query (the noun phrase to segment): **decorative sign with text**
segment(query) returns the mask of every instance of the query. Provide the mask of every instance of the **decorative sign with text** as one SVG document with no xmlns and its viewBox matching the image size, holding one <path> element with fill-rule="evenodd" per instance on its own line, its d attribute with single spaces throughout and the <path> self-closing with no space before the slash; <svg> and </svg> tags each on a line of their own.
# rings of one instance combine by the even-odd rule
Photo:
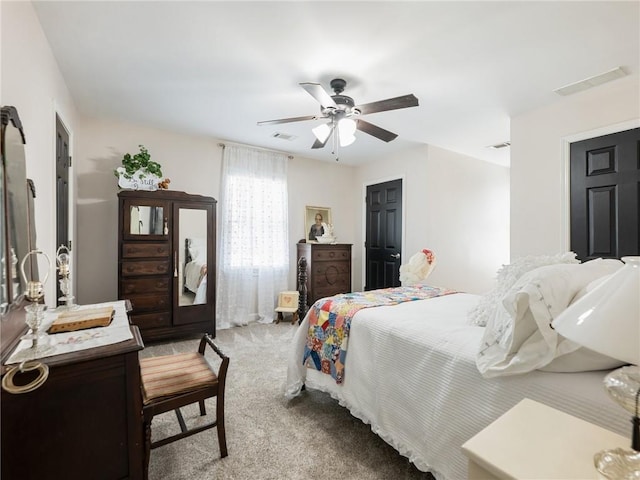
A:
<svg viewBox="0 0 640 480">
<path fill-rule="evenodd" d="M 155 191 L 159 189 L 159 185 L 163 180 L 163 179 L 153 174 L 148 173 L 144 173 L 140 170 L 138 170 L 129 178 L 125 177 L 126 171 L 124 167 L 119 167 L 115 170 L 119 175 L 118 186 L 123 189 Z"/>
</svg>

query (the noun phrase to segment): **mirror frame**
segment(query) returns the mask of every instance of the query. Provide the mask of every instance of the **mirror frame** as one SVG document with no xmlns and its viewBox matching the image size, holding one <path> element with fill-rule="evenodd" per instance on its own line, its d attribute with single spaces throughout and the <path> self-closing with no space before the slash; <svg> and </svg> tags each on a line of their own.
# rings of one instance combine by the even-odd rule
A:
<svg viewBox="0 0 640 480">
<path fill-rule="evenodd" d="M 8 281 L 7 289 L 7 303 L 3 305 L 0 314 L 0 359 L 2 363 L 0 367 L 0 373 L 4 373 L 5 369 L 4 363 L 15 346 L 19 342 L 20 338 L 27 330 L 24 307 L 27 302 L 24 290 L 16 297 L 13 291 L 13 285 Z M 26 139 L 21 121 L 16 108 L 12 106 L 3 106 L 0 110 L 0 167 L 3 171 L 2 180 L 2 194 L 3 207 L 1 212 L 3 225 L 2 233 L 3 237 L 3 249 L 2 254 L 5 258 L 9 258 L 10 248 L 9 225 L 13 214 L 10 210 L 9 201 L 9 193 L 7 189 L 7 162 L 11 162 L 12 158 L 7 158 L 5 134 L 10 125 L 16 128 L 20 134 L 22 144 L 26 146 Z M 24 201 L 31 220 L 26 222 L 26 237 L 29 241 L 35 243 L 35 227 L 33 221 L 33 200 L 35 193 L 33 182 L 25 178 L 25 187 Z M 4 274 L 7 280 L 11 279 L 11 262 L 5 262 L 4 269 Z M 21 160 L 26 163 L 24 156 Z"/>
<path fill-rule="evenodd" d="M 3 106 L 0 110 L 0 153 L 1 167 L 3 171 L 2 180 L 2 203 L 4 207 L 2 212 L 2 220 L 4 227 L 2 231 L 4 251 L 2 253 L 2 258 L 6 259 L 10 258 L 10 240 L 8 227 L 13 213 L 9 211 L 9 201 L 7 187 L 7 171 L 6 144 L 5 137 L 6 131 L 10 124 L 19 131 L 23 145 L 27 145 L 23 127 L 16 108 L 12 106 Z M 24 292 L 17 297 L 13 290 L 13 283 L 9 280 L 11 277 L 11 262 L 5 261 L 3 267 L 3 275 L 7 282 L 6 286 L 7 300 L 6 304 L 0 305 L 0 316 L 3 316 L 15 306 L 20 305 Z M 25 194 L 25 202 L 28 196 Z"/>
<path fill-rule="evenodd" d="M 122 219 L 123 223 L 122 238 L 128 240 L 147 240 L 151 241 L 156 240 L 166 240 L 171 234 L 170 230 L 162 234 L 132 234 L 130 230 L 131 220 L 131 208 L 135 206 L 156 207 L 163 207 L 163 233 L 168 224 L 168 215 L 169 203 L 161 199 L 128 199 L 127 208 L 124 209 Z"/>
<path fill-rule="evenodd" d="M 207 318 L 215 318 L 215 276 L 216 272 L 215 249 L 215 214 L 214 205 L 185 201 L 176 201 L 173 205 L 173 235 L 172 239 L 174 254 L 174 263 L 179 257 L 177 249 L 184 248 L 184 244 L 181 245 L 181 234 L 179 226 L 180 209 L 195 210 L 203 210 L 206 214 L 206 221 L 207 273 L 209 277 L 207 280 L 206 303 L 179 305 L 180 294 L 178 276 L 174 276 L 173 293 L 173 325 L 180 325 L 198 322 Z M 210 283 L 209 278 L 214 278 Z"/>
</svg>

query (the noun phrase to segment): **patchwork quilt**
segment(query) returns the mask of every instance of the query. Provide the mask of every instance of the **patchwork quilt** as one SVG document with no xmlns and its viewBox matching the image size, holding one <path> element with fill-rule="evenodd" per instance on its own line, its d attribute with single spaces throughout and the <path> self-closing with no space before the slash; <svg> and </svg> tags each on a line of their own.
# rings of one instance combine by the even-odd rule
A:
<svg viewBox="0 0 640 480">
<path fill-rule="evenodd" d="M 343 382 L 346 357 L 351 320 L 358 311 L 364 308 L 395 305 L 404 302 L 426 299 L 456 293 L 454 290 L 424 285 L 415 285 L 411 286 L 391 288 L 342 294 L 319 300 L 311 307 L 309 314 L 309 329 L 303 357 L 303 364 L 332 376 L 339 385 Z"/>
</svg>

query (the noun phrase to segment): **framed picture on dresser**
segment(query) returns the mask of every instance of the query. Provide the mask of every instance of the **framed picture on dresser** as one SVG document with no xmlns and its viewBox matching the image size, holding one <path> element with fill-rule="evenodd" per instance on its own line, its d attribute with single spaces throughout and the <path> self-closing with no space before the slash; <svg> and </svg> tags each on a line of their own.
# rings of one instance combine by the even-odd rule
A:
<svg viewBox="0 0 640 480">
<path fill-rule="evenodd" d="M 327 207 L 305 206 L 305 239 L 311 242 L 315 242 L 317 236 L 321 236 L 325 233 L 324 230 L 323 223 L 329 225 L 332 223 L 331 216 L 331 209 Z"/>
</svg>

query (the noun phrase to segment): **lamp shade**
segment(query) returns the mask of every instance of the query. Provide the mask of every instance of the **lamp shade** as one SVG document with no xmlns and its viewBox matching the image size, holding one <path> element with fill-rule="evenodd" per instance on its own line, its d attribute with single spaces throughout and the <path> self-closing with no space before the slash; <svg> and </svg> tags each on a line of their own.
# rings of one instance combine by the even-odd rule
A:
<svg viewBox="0 0 640 480">
<path fill-rule="evenodd" d="M 312 131 L 316 137 L 319 141 L 324 143 L 326 141 L 330 134 L 332 130 L 329 124 L 321 124 L 312 129 Z"/>
<path fill-rule="evenodd" d="M 340 142 L 340 146 L 344 147 L 352 144 L 355 140 L 356 123 L 353 119 L 347 118 L 342 118 L 338 123 L 339 138 Z"/>
<path fill-rule="evenodd" d="M 625 265 L 585 295 L 574 302 L 552 322 L 553 329 L 568 339 L 597 352 L 631 364 L 640 365 L 640 256 L 621 258 Z"/>
</svg>

